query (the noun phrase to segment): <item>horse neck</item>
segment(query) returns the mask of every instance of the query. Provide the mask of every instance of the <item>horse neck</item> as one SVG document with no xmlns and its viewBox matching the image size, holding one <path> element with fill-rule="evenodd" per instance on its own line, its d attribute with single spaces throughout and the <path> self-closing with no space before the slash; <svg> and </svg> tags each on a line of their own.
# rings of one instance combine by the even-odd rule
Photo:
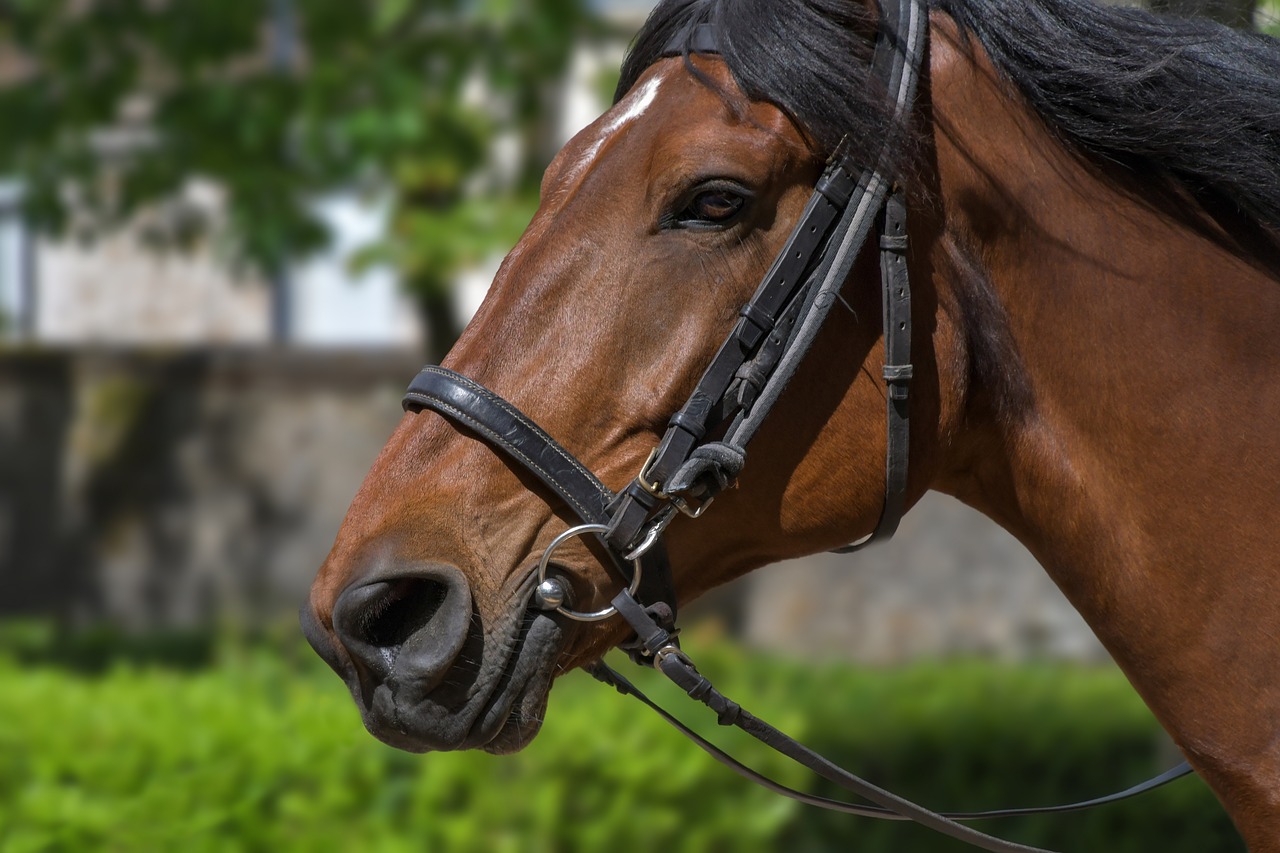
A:
<svg viewBox="0 0 1280 853">
<path fill-rule="evenodd" d="M 1010 97 L 984 58 L 968 54 L 945 19 L 934 24 L 931 94 L 936 126 L 937 181 L 944 223 L 930 255 L 939 284 L 939 326 L 954 330 L 950 380 L 951 419 L 939 433 L 949 437 L 934 485 L 986 512 L 1026 543 L 1089 623 L 1175 740 L 1218 793 L 1255 850 L 1280 849 L 1280 741 L 1273 725 L 1280 715 L 1280 555 L 1275 534 L 1280 498 L 1280 282 L 1202 232 L 1117 188 L 1102 171 L 1069 154 L 1018 100 Z"/>
</svg>

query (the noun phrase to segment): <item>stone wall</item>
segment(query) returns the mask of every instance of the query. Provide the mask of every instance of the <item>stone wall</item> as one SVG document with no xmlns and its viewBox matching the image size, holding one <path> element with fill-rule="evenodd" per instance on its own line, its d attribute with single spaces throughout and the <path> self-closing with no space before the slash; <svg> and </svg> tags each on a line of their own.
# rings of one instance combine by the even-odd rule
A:
<svg viewBox="0 0 1280 853">
<path fill-rule="evenodd" d="M 400 415 L 399 395 L 420 364 L 417 355 L 256 350 L 148 353 L 118 351 L 9 353 L 0 358 L 0 614 L 55 613 L 76 622 L 110 621 L 136 627 L 206 624 L 218 618 L 258 620 L 296 607 L 329 548 L 350 499 Z"/>
<path fill-rule="evenodd" d="M 1033 558 L 1013 537 L 972 509 L 947 496 L 930 492 L 904 519 L 893 541 L 850 555 L 820 555 L 761 569 L 752 576 L 743 606 L 741 630 L 751 643 L 808 657 L 851 657 L 867 663 L 888 664 L 941 653 L 1009 659 L 1060 658 L 1103 661 L 1107 655 L 1082 619 Z"/>
<path fill-rule="evenodd" d="M 55 614 L 73 623 L 111 622 L 133 627 L 205 625 L 219 621 L 255 622 L 287 615 L 300 604 L 359 483 L 400 416 L 400 393 L 419 365 L 417 355 L 247 349 L 191 352 L 71 351 L 8 352 L 0 356 L 0 616 Z M 693 608 L 723 619 L 750 643 L 798 654 L 845 657 L 883 663 L 942 653 L 1005 656 L 1102 657 L 1099 645 L 1043 572 L 1016 542 L 976 513 L 934 494 L 908 515 L 893 543 L 856 555 L 814 557 L 764 569 Z"/>
</svg>

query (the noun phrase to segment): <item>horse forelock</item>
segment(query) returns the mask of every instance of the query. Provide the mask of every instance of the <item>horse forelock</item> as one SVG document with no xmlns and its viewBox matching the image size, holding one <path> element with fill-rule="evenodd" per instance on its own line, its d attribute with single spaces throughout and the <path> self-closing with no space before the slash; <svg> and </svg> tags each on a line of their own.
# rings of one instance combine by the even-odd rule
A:
<svg viewBox="0 0 1280 853">
<path fill-rule="evenodd" d="M 815 152 L 825 159 L 846 136 L 852 141 L 852 157 L 868 166 L 874 144 L 888 132 L 892 116 L 886 92 L 871 82 L 870 65 L 875 20 L 864 3 L 833 0 L 665 0 L 654 9 L 625 59 L 614 101 L 624 98 L 654 63 L 669 55 L 670 40 L 694 24 L 714 22 L 720 55 L 741 92 L 751 101 L 767 102 L 778 108 L 804 133 Z M 906 164 L 906 149 L 900 164 Z"/>
</svg>

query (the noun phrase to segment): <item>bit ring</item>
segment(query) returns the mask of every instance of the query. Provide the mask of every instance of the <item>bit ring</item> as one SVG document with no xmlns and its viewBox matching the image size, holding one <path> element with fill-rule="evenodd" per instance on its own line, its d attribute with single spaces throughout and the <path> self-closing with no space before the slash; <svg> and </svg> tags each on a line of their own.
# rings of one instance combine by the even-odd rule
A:
<svg viewBox="0 0 1280 853">
<path fill-rule="evenodd" d="M 606 524 L 588 523 L 572 527 L 555 537 L 547 547 L 538 563 L 537 576 L 539 597 L 543 597 L 541 592 L 550 584 L 563 588 L 562 582 L 554 578 L 548 578 L 547 572 L 552 554 L 570 539 L 587 534 L 604 534 L 610 529 Z M 600 621 L 613 615 L 618 611 L 611 605 L 598 611 L 586 612 L 578 611 L 567 608 L 562 603 L 556 602 L 554 607 L 550 606 L 554 601 L 547 599 L 545 609 L 553 610 L 572 620 L 584 622 Z M 641 580 L 641 563 L 638 557 L 631 560 L 634 570 L 628 592 L 634 595 Z M 559 601 L 563 601 L 562 594 Z"/>
</svg>

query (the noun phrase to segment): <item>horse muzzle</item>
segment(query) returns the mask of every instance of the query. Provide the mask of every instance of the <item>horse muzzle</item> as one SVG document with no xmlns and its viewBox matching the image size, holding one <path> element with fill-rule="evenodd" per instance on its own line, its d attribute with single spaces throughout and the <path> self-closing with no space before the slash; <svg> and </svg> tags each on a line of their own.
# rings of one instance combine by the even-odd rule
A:
<svg viewBox="0 0 1280 853">
<path fill-rule="evenodd" d="M 303 607 L 300 619 L 305 636 L 318 653 L 346 682 L 360 710 L 364 724 L 374 736 L 394 747 L 415 752 L 476 748 L 507 751 L 523 746 L 537 730 L 526 721 L 540 720 L 551 678 L 544 676 L 559 649 L 560 629 L 548 618 L 524 609 L 505 615 L 486 631 L 475 607 L 468 582 L 459 568 L 441 562 L 382 567 L 342 590 L 332 610 L 332 631 L 326 629 L 310 605 Z"/>
</svg>

